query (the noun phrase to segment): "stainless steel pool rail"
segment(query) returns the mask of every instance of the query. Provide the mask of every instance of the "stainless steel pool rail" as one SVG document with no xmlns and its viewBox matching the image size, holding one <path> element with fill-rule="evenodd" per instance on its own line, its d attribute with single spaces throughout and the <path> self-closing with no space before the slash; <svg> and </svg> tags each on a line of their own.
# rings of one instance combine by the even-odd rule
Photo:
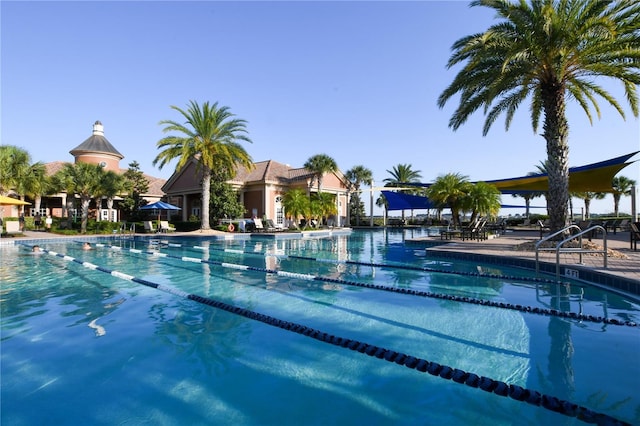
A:
<svg viewBox="0 0 640 426">
<path fill-rule="evenodd" d="M 583 230 L 576 225 L 570 225 L 538 241 L 535 246 L 535 254 L 536 276 L 539 276 L 539 252 L 556 252 L 556 279 L 560 279 L 560 253 L 579 253 L 579 264 L 583 264 L 583 253 L 589 253 L 602 254 L 604 261 L 604 268 L 607 268 L 607 233 L 604 227 L 599 225 L 595 225 Z M 582 240 L 583 235 L 595 233 L 597 230 L 603 233 L 603 250 L 593 249 L 587 249 L 583 247 Z M 560 241 L 553 247 L 542 247 L 543 243 L 551 240 L 559 235 L 569 233 L 574 230 L 578 230 L 577 234 L 572 234 L 566 238 Z M 578 247 L 564 247 L 565 243 L 578 239 Z"/>
</svg>

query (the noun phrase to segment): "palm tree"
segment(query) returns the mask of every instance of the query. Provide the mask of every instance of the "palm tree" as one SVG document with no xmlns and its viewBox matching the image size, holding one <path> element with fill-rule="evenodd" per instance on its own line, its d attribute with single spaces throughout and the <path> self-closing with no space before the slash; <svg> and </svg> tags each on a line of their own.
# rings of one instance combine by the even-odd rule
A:
<svg viewBox="0 0 640 426">
<path fill-rule="evenodd" d="M 317 182 L 318 193 L 320 193 L 322 188 L 322 184 L 323 176 L 327 173 L 332 173 L 338 170 L 337 164 L 334 159 L 329 156 L 325 154 L 318 154 L 311 157 L 307 160 L 303 166 L 305 168 L 314 174 L 314 178 Z"/>
<path fill-rule="evenodd" d="M 500 210 L 501 204 L 501 193 L 495 186 L 484 182 L 478 182 L 470 186 L 464 201 L 464 206 L 472 211 L 470 221 L 473 223 L 478 216 L 496 216 Z"/>
<path fill-rule="evenodd" d="M 619 203 L 622 195 L 628 196 L 631 195 L 632 189 L 636 182 L 635 180 L 628 178 L 624 176 L 618 176 L 613 178 L 612 185 L 614 190 L 613 194 L 614 204 L 614 211 L 617 218 L 619 215 Z"/>
<path fill-rule="evenodd" d="M 392 177 L 383 179 L 383 182 L 385 182 L 385 186 L 392 187 L 397 187 L 402 186 L 406 183 L 416 183 L 421 179 L 421 175 L 419 170 L 413 170 L 411 164 L 397 164 L 399 165 L 393 166 L 392 170 L 386 170 Z M 401 213 L 402 220 L 404 223 L 405 214 L 403 209 Z M 400 192 L 414 192 L 404 190 Z"/>
<path fill-rule="evenodd" d="M 458 173 L 450 173 L 439 176 L 427 190 L 427 197 L 442 207 L 447 206 L 451 209 L 453 226 L 460 225 L 459 213 L 465 206 L 465 199 L 470 190 L 472 185 L 469 181 L 467 176 L 462 175 Z"/>
<path fill-rule="evenodd" d="M 11 190 L 15 190 L 29 173 L 31 158 L 27 151 L 19 147 L 11 145 L 0 146 L 0 194 L 8 194 Z"/>
<path fill-rule="evenodd" d="M 590 204 L 593 199 L 600 200 L 605 198 L 606 194 L 601 192 L 577 192 L 572 195 L 584 200 L 585 209 L 584 216 L 588 220 L 590 217 Z"/>
<path fill-rule="evenodd" d="M 297 189 L 292 189 L 283 194 L 282 202 L 286 216 L 294 221 L 294 226 L 298 229 L 298 221 L 301 216 L 305 216 L 308 209 L 309 199 L 303 190 Z"/>
<path fill-rule="evenodd" d="M 113 205 L 115 196 L 122 194 L 126 189 L 126 182 L 123 176 L 111 171 L 106 171 L 101 177 L 100 186 L 96 195 L 99 200 L 102 196 L 106 197 L 108 214 L 108 221 L 111 221 Z"/>
<path fill-rule="evenodd" d="M 98 165 L 85 163 L 74 163 L 76 164 L 67 163 L 59 173 L 58 179 L 66 190 L 69 197 L 73 198 L 74 195 L 79 195 L 81 204 L 81 233 L 86 233 L 88 220 L 88 215 L 89 205 L 92 199 L 100 193 L 100 187 L 105 170 Z"/>
<path fill-rule="evenodd" d="M 530 216 L 530 204 L 532 199 L 545 195 L 547 194 L 542 192 L 536 191 L 523 191 L 525 192 L 513 193 L 511 196 L 515 198 L 520 197 L 525 200 L 525 216 L 528 220 Z M 526 176 L 532 176 L 538 174 L 534 172 L 529 172 Z M 544 173 L 546 172 L 541 172 Z"/>
<path fill-rule="evenodd" d="M 312 201 L 317 203 L 317 206 L 319 215 L 319 223 L 323 223 L 322 218 L 328 218 L 333 215 L 337 214 L 336 198 L 335 194 L 323 193 L 318 193 L 316 198 Z"/>
<path fill-rule="evenodd" d="M 448 67 L 464 64 L 453 81 L 438 98 L 441 109 L 454 95 L 459 94 L 460 102 L 448 125 L 456 131 L 479 108 L 487 114 L 483 130 L 484 136 L 501 113 L 505 113 L 507 130 L 517 109 L 525 100 L 530 99 L 531 122 L 535 133 L 543 116 L 543 135 L 547 148 L 549 189 L 548 202 L 551 232 L 560 230 L 568 223 L 567 206 L 569 198 L 568 145 L 569 128 L 566 115 L 566 99 L 575 99 L 592 122 L 591 108 L 600 116 L 596 96 L 600 97 L 616 109 L 624 119 L 625 113 L 614 97 L 595 82 L 596 77 L 608 77 L 622 81 L 626 98 L 634 115 L 639 116 L 637 86 L 640 82 L 640 38 L 637 33 L 640 19 L 640 3 L 628 1 L 572 0 L 537 0 L 513 2 L 506 0 L 473 0 L 471 6 L 483 6 L 493 9 L 502 20 L 483 33 L 467 36 L 454 43 Z"/>
<path fill-rule="evenodd" d="M 187 111 L 175 106 L 170 107 L 179 112 L 186 121 L 185 125 L 171 120 L 163 120 L 158 124 L 167 126 L 163 129 L 163 133 L 178 132 L 184 136 L 168 136 L 157 142 L 157 147 L 162 150 L 153 161 L 153 165 L 158 164 L 160 169 L 173 159 L 178 159 L 176 169 L 180 170 L 192 159 L 196 159 L 198 168 L 202 172 L 202 207 L 201 230 L 211 230 L 209 216 L 210 184 L 213 169 L 224 170 L 232 175 L 238 166 L 243 166 L 250 170 L 254 167 L 251 158 L 238 141 L 252 142 L 247 135 L 246 120 L 235 118 L 227 106 L 218 106 L 217 102 L 211 105 L 208 101 L 201 106 L 194 101 L 190 101 Z"/>
<path fill-rule="evenodd" d="M 349 191 L 353 190 L 355 193 L 349 200 L 349 205 L 348 212 L 352 211 L 352 205 L 355 204 L 353 209 L 356 213 L 356 225 L 360 226 L 360 214 L 361 210 L 360 207 L 361 202 L 360 189 L 362 183 L 371 186 L 373 181 L 372 171 L 369 169 L 361 165 L 357 165 L 350 169 L 344 174 L 349 184 Z M 346 221 L 350 226 L 350 218 Z"/>
</svg>

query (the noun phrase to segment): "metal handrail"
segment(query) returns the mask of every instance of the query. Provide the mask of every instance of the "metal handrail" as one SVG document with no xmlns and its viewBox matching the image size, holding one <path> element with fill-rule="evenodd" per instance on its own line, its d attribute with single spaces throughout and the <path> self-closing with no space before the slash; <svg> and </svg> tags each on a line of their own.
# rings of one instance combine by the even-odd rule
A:
<svg viewBox="0 0 640 426">
<path fill-rule="evenodd" d="M 602 253 L 604 261 L 604 268 L 607 268 L 607 233 L 605 228 L 599 225 L 595 225 L 584 230 L 576 225 L 570 225 L 538 241 L 535 246 L 536 254 L 536 275 L 539 275 L 539 251 L 556 251 L 556 278 L 559 279 L 560 273 L 560 252 L 570 252 L 579 253 L 579 263 L 582 264 L 582 257 L 583 253 Z M 582 248 L 582 235 L 595 231 L 600 229 L 603 233 L 603 250 L 587 250 Z M 573 229 L 577 229 L 579 231 L 577 234 L 573 234 L 558 243 L 555 248 L 548 248 L 540 247 L 541 243 L 548 241 L 558 235 L 563 234 Z M 562 246 L 566 243 L 577 238 L 579 239 L 579 248 L 575 249 L 563 249 Z"/>
</svg>

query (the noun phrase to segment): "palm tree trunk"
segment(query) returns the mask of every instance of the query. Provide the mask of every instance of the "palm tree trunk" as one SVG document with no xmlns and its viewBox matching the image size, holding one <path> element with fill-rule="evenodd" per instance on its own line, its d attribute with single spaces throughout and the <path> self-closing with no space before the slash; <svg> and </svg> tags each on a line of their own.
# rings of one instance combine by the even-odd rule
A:
<svg viewBox="0 0 640 426">
<path fill-rule="evenodd" d="M 544 131 L 543 136 L 546 141 L 547 154 L 548 191 L 548 209 L 551 233 L 561 230 L 568 225 L 569 176 L 568 157 L 569 150 L 568 141 L 568 125 L 565 114 L 565 108 L 564 89 L 560 82 L 544 85 L 542 91 L 542 96 L 544 108 Z"/>
<path fill-rule="evenodd" d="M 211 230 L 209 219 L 210 191 L 211 180 L 212 174 L 211 169 L 203 165 L 202 196 L 202 209 L 201 226 L 201 230 Z"/>
<path fill-rule="evenodd" d="M 81 199 L 81 233 L 84 234 L 86 233 L 88 221 L 88 216 L 89 204 L 91 199 L 90 197 L 82 196 Z"/>
</svg>

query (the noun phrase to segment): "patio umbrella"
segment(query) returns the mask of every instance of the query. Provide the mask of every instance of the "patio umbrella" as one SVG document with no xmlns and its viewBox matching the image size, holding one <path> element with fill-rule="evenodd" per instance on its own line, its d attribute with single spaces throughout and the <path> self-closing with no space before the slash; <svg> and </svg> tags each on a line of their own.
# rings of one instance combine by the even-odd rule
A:
<svg viewBox="0 0 640 426">
<path fill-rule="evenodd" d="M 0 195 L 0 205 L 29 205 L 32 203 L 26 202 L 21 200 L 6 196 Z"/>
<path fill-rule="evenodd" d="M 162 210 L 173 211 L 177 210 L 181 210 L 181 208 L 171 204 L 160 201 L 158 201 L 144 206 L 139 209 L 142 210 L 158 210 L 158 221 L 160 221 L 160 215 Z"/>
</svg>

